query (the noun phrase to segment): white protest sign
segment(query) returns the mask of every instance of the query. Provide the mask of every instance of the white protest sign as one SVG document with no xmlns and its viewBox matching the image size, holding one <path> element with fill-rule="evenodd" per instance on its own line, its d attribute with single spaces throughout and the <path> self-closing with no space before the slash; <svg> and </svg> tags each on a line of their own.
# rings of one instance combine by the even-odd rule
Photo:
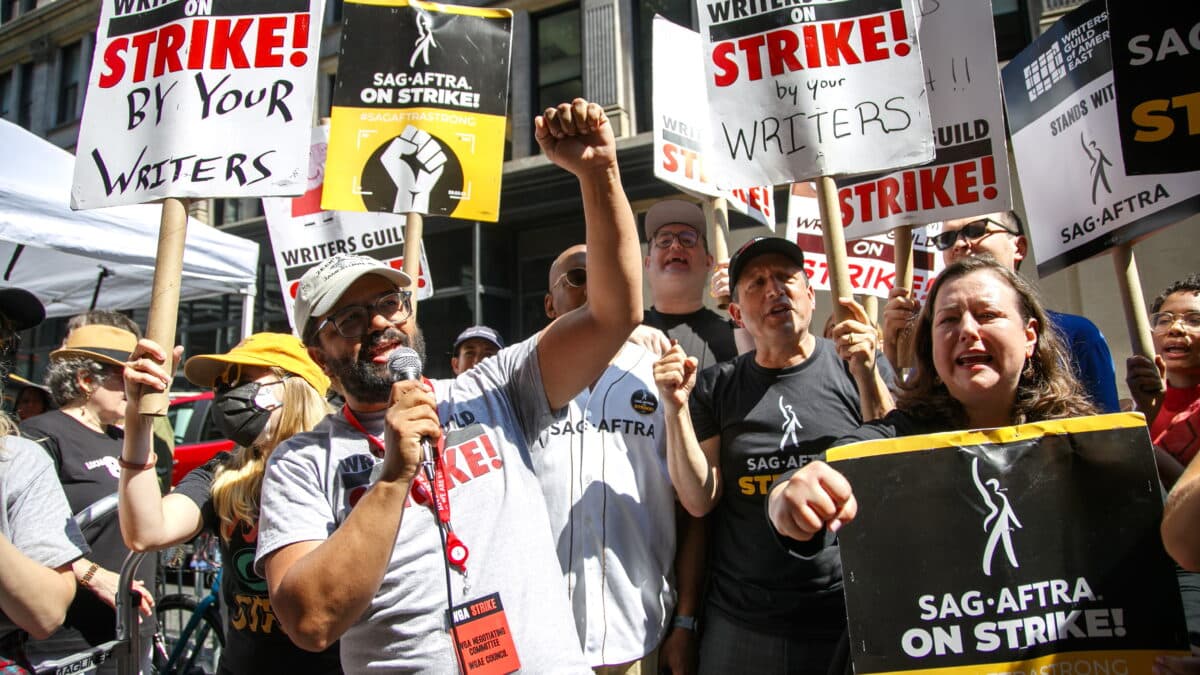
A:
<svg viewBox="0 0 1200 675">
<path fill-rule="evenodd" d="M 917 225 L 1011 209 L 1007 147 L 990 0 L 957 0 L 952 2 L 922 3 L 919 44 L 926 75 L 936 155 L 932 163 L 894 173 L 838 181 L 838 194 L 846 237 L 863 237 L 887 231 L 901 225 Z"/>
<path fill-rule="evenodd" d="M 165 197 L 242 197 L 297 194 L 303 191 L 323 7 L 323 0 L 192 0 L 163 3 L 126 0 L 102 1 L 94 58 L 78 143 L 72 199 L 74 209 L 145 202 Z"/>
<path fill-rule="evenodd" d="M 341 253 L 368 255 L 398 269 L 403 267 L 405 216 L 397 214 L 331 211 L 321 211 L 320 206 L 328 143 L 328 127 L 313 128 L 305 194 L 295 198 L 263 198 L 263 206 L 287 315 L 291 322 L 296 291 L 300 277 L 308 270 L 329 257 Z M 417 281 L 416 298 L 421 301 L 432 296 L 433 287 L 422 241 L 420 272 Z"/>
<path fill-rule="evenodd" d="M 768 186 L 731 189 L 705 166 L 706 159 L 712 156 L 703 67 L 700 60 L 703 53 L 699 34 L 656 15 L 653 21 L 653 50 L 654 68 L 653 93 L 655 161 L 654 170 L 656 177 L 694 196 L 724 197 L 731 207 L 765 225 L 774 227 L 773 190 Z M 681 55 L 694 55 L 694 58 L 681 58 Z"/>
<path fill-rule="evenodd" d="M 933 142 L 925 91 L 925 76 L 917 43 L 912 0 L 847 0 L 817 3 L 749 2 L 742 0 L 697 0 L 704 46 L 705 76 L 715 154 L 712 170 L 733 185 L 783 184 L 816 177 L 882 171 L 928 162 L 933 158 Z"/>
<path fill-rule="evenodd" d="M 1002 77 L 1016 163 L 1039 274 L 1043 277 L 1121 244 L 1129 243 L 1200 211 L 1200 172 L 1127 176 L 1122 160 L 1106 8 L 1103 0 L 1093 0 L 1066 15 L 1005 66 Z"/>
<path fill-rule="evenodd" d="M 809 183 L 793 184 L 789 197 L 788 213 L 785 237 L 799 246 L 804 252 L 806 273 L 813 288 L 817 290 L 831 290 L 829 269 L 821 231 L 821 222 L 815 188 Z M 890 291 L 895 285 L 895 248 L 891 231 L 884 234 L 847 241 L 847 267 L 854 292 L 886 299 Z M 929 239 L 941 231 L 941 222 L 913 229 L 913 296 L 923 302 L 933 280 L 944 267 L 942 256 Z"/>
</svg>

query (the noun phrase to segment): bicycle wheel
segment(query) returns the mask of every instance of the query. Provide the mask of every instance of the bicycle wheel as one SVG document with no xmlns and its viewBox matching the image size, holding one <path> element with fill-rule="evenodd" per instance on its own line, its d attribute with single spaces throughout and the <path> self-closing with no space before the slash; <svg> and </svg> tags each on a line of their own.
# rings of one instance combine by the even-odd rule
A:
<svg viewBox="0 0 1200 675">
<path fill-rule="evenodd" d="M 155 670 L 161 675 L 210 675 L 216 672 L 224 642 L 224 638 L 219 613 L 214 605 L 208 605 L 203 613 L 189 631 L 188 624 L 196 613 L 199 602 L 191 595 L 173 594 L 162 598 L 157 603 L 157 617 L 160 631 L 155 635 L 153 655 Z"/>
</svg>

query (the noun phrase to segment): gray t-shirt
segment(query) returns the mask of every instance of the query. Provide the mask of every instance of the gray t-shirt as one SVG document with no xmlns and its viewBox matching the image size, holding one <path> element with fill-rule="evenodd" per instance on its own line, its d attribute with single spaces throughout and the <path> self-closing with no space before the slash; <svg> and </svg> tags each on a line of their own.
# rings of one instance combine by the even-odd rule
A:
<svg viewBox="0 0 1200 675">
<path fill-rule="evenodd" d="M 87 554 L 89 550 L 75 522 L 50 458 L 42 448 L 32 441 L 14 436 L 5 436 L 0 449 L 0 532 L 25 556 L 49 568 L 57 568 Z M 0 636 L 7 635 L 18 627 L 0 611 Z"/>
<path fill-rule="evenodd" d="M 540 431 L 556 419 L 546 400 L 537 359 L 536 336 L 487 359 L 457 379 L 434 381 L 438 413 L 446 432 L 444 452 L 453 530 L 470 551 L 466 579 L 455 570 L 450 574 L 453 605 L 499 592 L 523 670 L 530 673 L 590 672 L 581 654 L 561 570 L 554 551 L 546 509 L 528 451 Z M 385 578 L 366 612 L 342 637 L 342 664 L 347 673 L 412 671 L 455 673 L 457 665 L 447 624 L 446 564 L 433 511 L 410 497 Z M 263 483 L 256 564 L 260 573 L 263 556 L 295 542 L 325 540 L 345 519 L 370 484 L 371 469 L 380 461 L 371 454 L 369 441 L 337 412 L 323 420 L 313 431 L 293 437 L 272 453 Z M 383 413 L 357 416 L 368 431 L 382 435 Z"/>
</svg>

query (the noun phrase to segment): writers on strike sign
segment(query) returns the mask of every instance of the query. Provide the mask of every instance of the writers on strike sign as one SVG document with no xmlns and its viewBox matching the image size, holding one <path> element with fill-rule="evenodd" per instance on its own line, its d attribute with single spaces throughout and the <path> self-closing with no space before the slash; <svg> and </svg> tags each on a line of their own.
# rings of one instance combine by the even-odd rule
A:
<svg viewBox="0 0 1200 675">
<path fill-rule="evenodd" d="M 902 225 L 920 225 L 1011 208 L 1004 118 L 994 39 L 993 17 L 989 0 L 960 0 L 950 3 L 927 3 L 922 8 L 919 36 L 936 156 L 927 165 L 884 174 L 861 175 L 838 181 L 838 193 L 843 223 L 849 236 L 856 238 L 880 233 Z"/>
<path fill-rule="evenodd" d="M 925 162 L 934 157 L 921 57 L 916 47 L 912 4 L 904 0 L 848 0 L 839 3 L 743 2 L 725 0 L 700 3 L 701 34 L 705 42 L 706 83 L 719 175 L 736 185 L 780 184 L 818 176 L 882 171 Z"/>
<path fill-rule="evenodd" d="M 81 208 L 143 202 L 164 197 L 250 197 L 302 193 L 307 158 L 305 149 L 312 117 L 318 32 L 312 30 L 312 15 L 322 0 L 195 0 L 167 3 L 126 0 L 102 2 L 95 57 L 99 67 L 92 69 L 81 128 L 72 205 Z"/>
</svg>

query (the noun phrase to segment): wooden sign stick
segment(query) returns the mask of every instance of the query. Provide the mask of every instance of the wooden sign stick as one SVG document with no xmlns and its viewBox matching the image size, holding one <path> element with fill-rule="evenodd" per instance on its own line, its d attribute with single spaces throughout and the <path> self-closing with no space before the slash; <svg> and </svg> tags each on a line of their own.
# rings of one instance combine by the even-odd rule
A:
<svg viewBox="0 0 1200 675">
<path fill-rule="evenodd" d="M 1153 362 L 1155 358 L 1155 351 L 1140 280 L 1134 255 L 1131 244 L 1122 244 L 1113 249 L 1112 254 L 1125 313 L 1131 346 L 1133 353 L 1148 358 Z"/>
<path fill-rule="evenodd" d="M 176 198 L 163 199 L 155 270 L 152 284 L 151 299 L 147 323 L 146 336 L 160 345 L 167 352 L 169 361 L 175 342 L 183 260 L 188 219 L 186 202 Z M 150 392 L 140 398 L 139 411 L 142 415 L 163 416 L 167 414 L 169 406 L 168 392 Z M 168 370 L 174 375 L 173 363 L 167 363 Z"/>
<path fill-rule="evenodd" d="M 726 199 L 722 197 L 712 197 L 704 201 L 703 207 L 708 229 L 709 252 L 717 263 L 727 263 L 729 259 L 727 239 L 728 225 L 728 207 Z M 717 298 L 719 309 L 726 309 L 731 301 L 731 297 L 727 294 Z"/>
<path fill-rule="evenodd" d="M 846 248 L 836 184 L 832 176 L 821 176 L 817 181 L 818 202 L 822 224 L 822 236 L 830 277 L 831 292 L 834 298 L 834 313 L 837 322 L 850 318 L 849 310 L 836 301 L 842 299 L 853 299 L 853 289 L 850 281 L 847 263 Z"/>
<path fill-rule="evenodd" d="M 403 263 L 403 271 L 411 278 L 412 304 L 413 321 L 416 321 L 418 308 L 417 293 L 420 278 L 421 244 L 423 233 L 423 217 L 421 213 L 410 212 L 406 214 L 404 254 Z"/>
</svg>

